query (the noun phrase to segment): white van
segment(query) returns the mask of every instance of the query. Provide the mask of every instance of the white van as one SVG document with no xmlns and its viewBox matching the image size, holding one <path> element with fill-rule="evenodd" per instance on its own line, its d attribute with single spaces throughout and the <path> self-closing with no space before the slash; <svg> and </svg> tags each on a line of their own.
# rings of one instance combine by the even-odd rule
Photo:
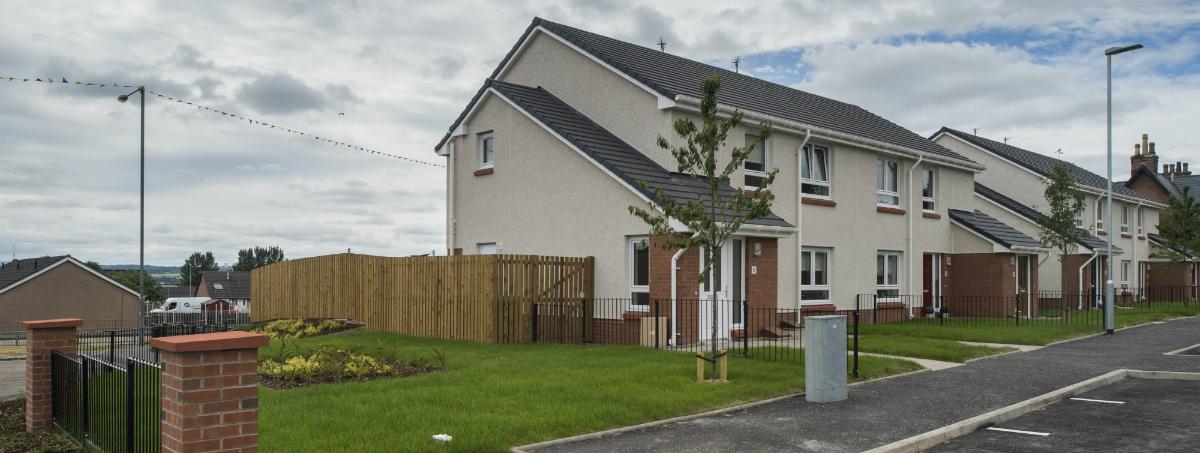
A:
<svg viewBox="0 0 1200 453">
<path fill-rule="evenodd" d="M 174 297 L 172 298 L 167 298 L 159 308 L 151 310 L 150 313 L 154 314 L 165 313 L 201 313 L 203 305 L 210 303 L 213 299 L 206 297 Z"/>
</svg>

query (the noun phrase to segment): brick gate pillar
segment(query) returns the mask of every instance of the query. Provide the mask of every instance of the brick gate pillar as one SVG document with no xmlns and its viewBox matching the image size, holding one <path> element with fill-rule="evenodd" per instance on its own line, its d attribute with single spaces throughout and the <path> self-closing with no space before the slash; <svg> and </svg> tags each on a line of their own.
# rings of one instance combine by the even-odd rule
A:
<svg viewBox="0 0 1200 453">
<path fill-rule="evenodd" d="M 221 332 L 215 333 L 155 338 L 150 344 L 161 351 L 160 358 L 163 362 L 161 439 L 163 452 L 205 452 L 228 451 L 255 452 L 258 445 L 258 394 L 257 349 L 268 344 L 268 336 L 244 332 Z"/>
<path fill-rule="evenodd" d="M 51 371 L 51 352 L 55 350 L 72 355 L 78 354 L 76 329 L 84 323 L 80 318 L 25 321 L 20 325 L 29 332 L 26 338 L 26 367 L 25 382 L 26 412 L 25 423 L 27 432 L 49 428 L 52 422 Z"/>
</svg>

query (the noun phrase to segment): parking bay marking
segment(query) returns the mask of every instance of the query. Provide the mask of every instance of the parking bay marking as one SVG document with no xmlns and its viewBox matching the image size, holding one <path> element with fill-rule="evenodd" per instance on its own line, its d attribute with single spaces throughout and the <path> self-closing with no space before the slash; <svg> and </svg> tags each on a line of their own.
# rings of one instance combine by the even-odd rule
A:
<svg viewBox="0 0 1200 453">
<path fill-rule="evenodd" d="M 1121 401 L 1101 400 L 1097 399 L 1079 398 L 1071 397 L 1073 398 L 1068 398 L 1071 400 L 1089 402 L 1101 403 L 1110 404 L 1124 404 L 1126 403 Z"/>
<path fill-rule="evenodd" d="M 987 430 L 997 431 L 1004 432 L 1022 434 L 1040 436 L 1044 437 L 1050 435 L 1050 433 L 1046 433 L 1020 430 L 1001 428 L 993 427 L 988 427 Z"/>
</svg>

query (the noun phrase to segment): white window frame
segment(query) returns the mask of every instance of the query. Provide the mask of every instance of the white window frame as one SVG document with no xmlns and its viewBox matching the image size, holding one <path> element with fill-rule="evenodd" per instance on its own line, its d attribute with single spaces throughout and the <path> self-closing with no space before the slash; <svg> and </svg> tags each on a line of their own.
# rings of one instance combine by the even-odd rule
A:
<svg viewBox="0 0 1200 453">
<path fill-rule="evenodd" d="M 1136 209 L 1136 233 L 1139 237 L 1143 235 L 1144 213 L 1144 208 L 1139 205 Z"/>
<path fill-rule="evenodd" d="M 922 171 L 922 208 L 923 212 L 929 212 L 933 213 L 937 211 L 937 192 L 939 184 L 938 179 L 938 172 L 933 168 L 924 168 Z M 928 174 L 931 195 L 925 196 L 925 178 Z M 925 207 L 928 202 L 929 207 Z"/>
<path fill-rule="evenodd" d="M 498 243 L 494 242 L 486 242 L 482 243 L 476 243 L 476 253 L 479 255 L 493 255 L 499 253 L 499 247 Z M 490 248 L 490 252 L 485 250 Z"/>
<path fill-rule="evenodd" d="M 750 184 L 746 181 L 747 177 L 766 178 L 771 168 L 771 149 L 769 145 L 769 138 L 762 141 L 763 167 L 763 171 L 751 170 L 747 169 L 745 160 L 743 163 L 743 186 L 747 188 L 755 189 L 760 187 Z M 744 146 L 750 146 L 752 138 L 756 140 L 760 137 L 751 133 L 746 133 Z"/>
<path fill-rule="evenodd" d="M 495 150 L 495 137 L 493 131 L 487 131 L 479 134 L 477 139 L 478 147 L 477 151 L 479 168 L 491 168 L 494 166 Z M 491 150 L 490 160 L 488 160 L 489 157 L 486 152 L 485 148 L 488 141 L 490 140 L 492 149 Z"/>
<path fill-rule="evenodd" d="M 812 248 L 804 247 L 801 253 L 801 262 L 800 264 L 802 276 L 800 289 L 801 293 L 802 304 L 828 304 L 832 298 L 831 276 L 833 263 L 833 249 L 829 248 Z M 815 259 L 817 254 L 821 254 L 825 256 L 825 284 L 816 284 L 815 263 Z M 825 299 L 807 299 L 803 298 L 803 291 L 825 291 L 827 294 Z M 805 263 L 808 263 L 809 274 L 808 277 L 809 284 L 803 284 L 803 280 Z"/>
<path fill-rule="evenodd" d="M 831 178 L 832 180 L 831 153 L 830 148 L 811 144 L 807 144 L 803 151 L 804 152 L 801 171 L 801 189 L 804 197 L 815 198 L 830 199 L 832 195 Z M 811 177 L 813 165 L 817 148 L 823 151 L 825 176 L 824 180 L 815 179 Z M 804 191 L 804 185 L 824 187 L 826 194 L 817 194 Z M 809 168 L 809 177 L 803 177 L 804 168 Z"/>
<path fill-rule="evenodd" d="M 1121 283 L 1124 287 L 1128 287 L 1132 271 L 1132 260 L 1122 260 L 1120 264 Z"/>
<path fill-rule="evenodd" d="M 876 165 L 876 198 L 877 206 L 897 208 L 901 206 L 901 198 L 899 190 L 900 185 L 900 165 L 898 161 L 887 159 L 877 158 Z M 893 190 L 888 190 L 888 172 L 889 168 L 894 168 L 891 177 Z M 880 197 L 890 197 L 894 199 L 894 203 L 889 203 L 880 201 Z M 881 181 L 880 174 L 881 168 L 883 172 Z M 889 166 L 890 163 L 894 167 Z"/>
<path fill-rule="evenodd" d="M 644 243 L 647 249 L 647 254 L 649 255 L 649 244 L 647 236 L 632 236 L 627 238 L 626 244 L 627 264 L 627 284 L 631 299 L 630 310 L 643 311 L 649 311 L 651 304 L 641 305 L 637 304 L 633 293 L 642 293 L 649 294 L 650 290 L 649 282 L 650 262 L 649 257 L 647 259 L 647 280 L 646 285 L 637 285 L 635 281 L 636 277 L 636 247 L 640 244 Z"/>
<path fill-rule="evenodd" d="M 1106 226 L 1104 216 L 1104 205 L 1103 203 L 1105 199 L 1102 197 L 1098 197 L 1095 206 L 1095 225 L 1096 231 L 1106 231 Z"/>
<path fill-rule="evenodd" d="M 1121 219 L 1120 232 L 1126 234 L 1130 233 L 1130 206 L 1127 204 L 1121 204 Z"/>
<path fill-rule="evenodd" d="M 880 259 L 882 256 L 884 282 L 881 283 L 876 280 L 876 288 L 877 300 L 886 301 L 898 301 L 901 289 L 900 282 L 902 281 L 903 261 L 902 252 L 896 251 L 884 251 L 882 250 L 877 252 L 877 270 L 876 275 L 878 278 Z M 879 291 L 890 291 L 895 289 L 897 297 L 886 297 L 878 296 Z M 891 264 L 889 258 L 895 257 L 895 268 L 891 270 Z M 888 283 L 889 269 L 894 279 L 894 283 Z"/>
</svg>

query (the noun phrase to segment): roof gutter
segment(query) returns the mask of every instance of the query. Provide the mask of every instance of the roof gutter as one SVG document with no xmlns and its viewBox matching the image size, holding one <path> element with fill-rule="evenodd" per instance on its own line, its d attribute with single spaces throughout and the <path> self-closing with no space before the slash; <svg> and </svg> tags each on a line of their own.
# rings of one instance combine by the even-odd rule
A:
<svg viewBox="0 0 1200 453">
<path fill-rule="evenodd" d="M 981 164 L 955 159 L 906 147 L 896 145 L 855 135 L 752 111 L 742 110 L 744 117 L 752 120 L 771 123 L 773 127 L 778 127 L 797 134 L 811 134 L 821 139 L 865 148 L 881 153 L 911 158 L 921 158 L 947 166 L 979 173 L 985 169 Z M 683 95 L 675 95 L 676 108 L 694 111 L 699 111 L 700 99 L 695 97 Z M 717 110 L 730 113 L 740 109 L 720 103 Z"/>
</svg>

